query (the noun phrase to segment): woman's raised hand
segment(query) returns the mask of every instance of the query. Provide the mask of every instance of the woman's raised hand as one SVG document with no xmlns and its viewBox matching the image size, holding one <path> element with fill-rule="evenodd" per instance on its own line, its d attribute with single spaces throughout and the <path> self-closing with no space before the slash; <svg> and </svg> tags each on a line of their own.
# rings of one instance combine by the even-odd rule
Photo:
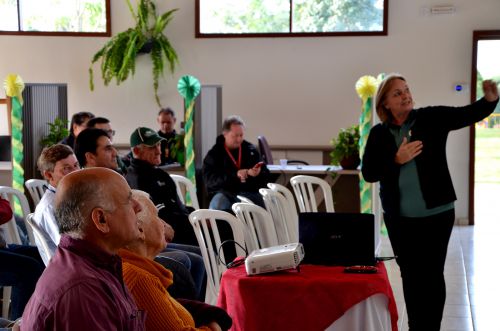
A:
<svg viewBox="0 0 500 331">
<path fill-rule="evenodd" d="M 490 102 L 497 100 L 499 96 L 498 93 L 498 89 L 497 84 L 495 81 L 491 80 L 484 80 L 482 84 L 485 99 Z"/>
</svg>

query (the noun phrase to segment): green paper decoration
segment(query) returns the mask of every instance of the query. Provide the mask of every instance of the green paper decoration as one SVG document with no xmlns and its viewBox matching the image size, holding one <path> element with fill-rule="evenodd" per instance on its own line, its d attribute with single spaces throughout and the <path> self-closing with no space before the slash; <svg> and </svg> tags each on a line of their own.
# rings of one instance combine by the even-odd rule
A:
<svg viewBox="0 0 500 331">
<path fill-rule="evenodd" d="M 9 74 L 5 80 L 4 85 L 7 97 L 11 97 L 12 112 L 11 110 L 12 136 L 11 135 L 12 146 L 12 187 L 24 193 L 24 170 L 22 165 L 23 157 L 23 150 L 22 131 L 23 127 L 22 112 L 22 106 L 23 102 L 22 93 L 24 89 L 24 83 L 20 76 L 13 74 Z M 13 208 L 15 213 L 22 216 L 22 210 L 19 201 L 15 200 Z"/>
<path fill-rule="evenodd" d="M 195 101 L 194 101 L 200 92 L 201 86 L 198 80 L 194 76 L 185 75 L 179 79 L 177 87 L 179 93 L 184 99 L 185 107 L 185 124 L 184 128 L 185 132 L 184 142 L 185 148 L 185 165 L 186 177 L 193 183 L 196 189 L 195 167 L 194 160 L 193 133 L 193 118 Z M 186 204 L 190 204 L 192 200 L 188 192 L 186 192 Z"/>
<path fill-rule="evenodd" d="M 177 86 L 179 94 L 183 97 L 187 106 L 197 97 L 201 90 L 201 85 L 196 77 L 188 75 L 186 75 L 180 78 Z"/>
<path fill-rule="evenodd" d="M 377 88 L 377 80 L 372 76 L 362 76 L 356 83 L 355 89 L 362 100 L 362 112 L 360 118 L 360 127 L 359 125 L 360 137 L 359 144 L 360 156 L 363 156 L 366 143 L 371 127 L 372 110 L 373 102 L 373 97 Z M 371 184 L 365 181 L 360 173 L 359 178 L 361 209 L 361 213 L 372 213 L 372 191 Z"/>
</svg>

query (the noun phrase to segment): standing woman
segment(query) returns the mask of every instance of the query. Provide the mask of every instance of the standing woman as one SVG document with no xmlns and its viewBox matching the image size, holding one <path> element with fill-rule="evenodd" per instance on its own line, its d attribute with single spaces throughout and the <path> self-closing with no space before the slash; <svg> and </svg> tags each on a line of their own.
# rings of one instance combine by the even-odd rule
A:
<svg viewBox="0 0 500 331">
<path fill-rule="evenodd" d="M 446 159 L 446 140 L 449 132 L 471 125 L 483 119 L 493 112 L 498 101 L 498 92 L 496 84 L 492 81 L 483 81 L 484 97 L 468 106 L 460 107 L 435 106 L 415 109 L 411 93 L 405 78 L 398 74 L 390 74 L 380 83 L 376 97 L 376 111 L 382 123 L 378 124 L 371 129 L 363 157 L 362 172 L 364 179 L 369 182 L 380 182 L 380 196 L 384 212 L 384 218 L 393 250 L 400 268 L 409 322 L 409 329 L 413 331 L 424 330 L 428 331 L 439 330 L 446 297 L 446 287 L 443 273 L 448 244 L 455 218 L 454 203 L 456 197 Z"/>
</svg>

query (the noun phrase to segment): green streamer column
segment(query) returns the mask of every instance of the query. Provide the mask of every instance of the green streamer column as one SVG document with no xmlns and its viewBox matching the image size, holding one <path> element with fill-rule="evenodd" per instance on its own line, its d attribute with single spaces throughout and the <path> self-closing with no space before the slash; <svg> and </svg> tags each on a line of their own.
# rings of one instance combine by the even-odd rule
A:
<svg viewBox="0 0 500 331">
<path fill-rule="evenodd" d="M 194 160 L 193 121 L 195 99 L 200 92 L 201 88 L 199 80 L 192 76 L 187 75 L 180 78 L 177 87 L 179 94 L 184 98 L 185 114 L 185 123 L 184 127 L 185 133 L 184 141 L 185 149 L 185 165 L 186 177 L 193 183 L 196 189 L 195 166 Z M 191 198 L 187 191 L 186 196 L 186 204 L 191 204 Z"/>
<path fill-rule="evenodd" d="M 355 87 L 358 94 L 362 101 L 362 110 L 360 118 L 360 137 L 359 144 L 360 156 L 363 156 L 366 143 L 371 127 L 373 101 L 373 97 L 377 88 L 377 80 L 372 76 L 362 76 L 356 83 Z M 361 212 L 364 213 L 372 213 L 372 186 L 363 179 L 362 174 L 360 174 L 359 177 L 360 192 Z"/>
<path fill-rule="evenodd" d="M 22 111 L 23 100 L 22 96 L 22 92 L 24 89 L 24 83 L 20 76 L 13 74 L 9 74 L 4 82 L 4 86 L 7 96 L 11 98 L 11 103 L 12 107 L 11 114 L 11 120 L 12 126 L 11 130 L 12 152 L 12 187 L 24 193 L 24 170 L 22 166 L 23 156 L 23 149 L 22 132 L 23 128 Z M 23 215 L 19 201 L 14 201 L 14 210 L 17 215 Z"/>
</svg>

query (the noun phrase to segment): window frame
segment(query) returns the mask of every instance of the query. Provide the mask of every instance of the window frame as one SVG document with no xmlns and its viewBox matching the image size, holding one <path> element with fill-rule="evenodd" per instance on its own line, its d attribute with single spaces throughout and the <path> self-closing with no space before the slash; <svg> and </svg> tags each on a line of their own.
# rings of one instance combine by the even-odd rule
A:
<svg viewBox="0 0 500 331">
<path fill-rule="evenodd" d="M 200 0 L 195 0 L 195 38 L 270 38 L 281 37 L 285 38 L 296 37 L 326 37 L 359 36 L 388 36 L 388 12 L 389 0 L 383 0 L 384 4 L 383 15 L 383 27 L 381 31 L 357 31 L 335 32 L 291 32 L 292 22 L 292 15 L 290 15 L 290 19 L 289 26 L 290 32 L 278 33 L 204 33 L 200 32 Z M 290 0 L 290 6 L 293 6 L 293 0 Z"/>
<path fill-rule="evenodd" d="M 477 79 L 479 73 L 477 69 L 478 61 L 478 50 L 480 41 L 492 40 L 496 40 L 500 41 L 500 30 L 473 30 L 473 43 L 472 48 L 473 52 L 472 57 L 471 73 L 470 88 L 470 103 L 477 101 Z M 475 190 L 475 175 L 476 153 L 476 125 L 474 124 L 469 126 L 469 179 L 468 184 L 469 188 L 468 215 L 469 225 L 475 225 L 475 201 L 476 197 Z"/>
<path fill-rule="evenodd" d="M 17 1 L 18 31 L 10 31 L 0 30 L 0 35 L 6 35 L 29 36 L 52 36 L 75 37 L 109 37 L 112 35 L 111 26 L 111 7 L 110 0 L 105 0 L 106 16 L 106 32 L 73 32 L 51 31 L 20 31 L 20 16 L 19 1 Z"/>
</svg>

